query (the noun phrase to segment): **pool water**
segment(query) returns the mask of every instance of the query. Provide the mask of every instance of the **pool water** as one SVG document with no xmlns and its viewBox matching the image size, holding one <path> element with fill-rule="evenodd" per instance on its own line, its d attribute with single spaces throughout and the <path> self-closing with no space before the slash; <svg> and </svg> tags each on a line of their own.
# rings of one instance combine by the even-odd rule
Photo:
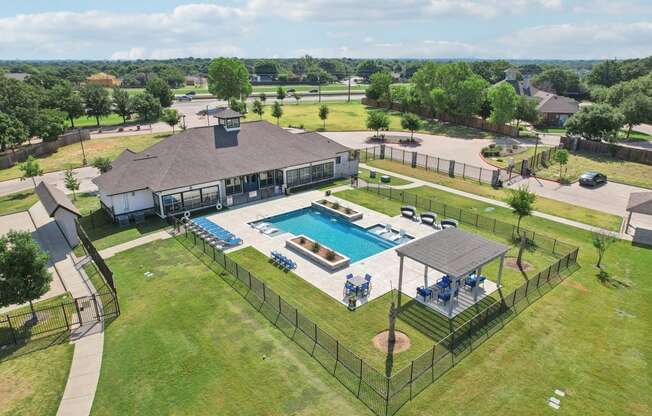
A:
<svg viewBox="0 0 652 416">
<path fill-rule="evenodd" d="M 385 250 L 395 247 L 397 243 L 391 242 L 371 233 L 366 229 L 342 219 L 337 218 L 327 213 L 310 208 L 305 208 L 293 211 L 265 219 L 264 222 L 272 223 L 274 227 L 296 235 L 303 234 L 325 246 L 350 258 L 351 263 L 356 262 Z"/>
</svg>

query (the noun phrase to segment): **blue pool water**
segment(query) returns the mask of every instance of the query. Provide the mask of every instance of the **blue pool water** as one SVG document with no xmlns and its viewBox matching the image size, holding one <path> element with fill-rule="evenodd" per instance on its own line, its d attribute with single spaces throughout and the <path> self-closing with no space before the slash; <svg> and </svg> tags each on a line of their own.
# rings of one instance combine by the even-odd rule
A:
<svg viewBox="0 0 652 416">
<path fill-rule="evenodd" d="M 272 224 L 277 228 L 296 235 L 302 234 L 350 258 L 352 263 L 363 259 L 398 245 L 373 234 L 361 227 L 323 212 L 310 208 L 304 208 L 263 220 Z"/>
</svg>

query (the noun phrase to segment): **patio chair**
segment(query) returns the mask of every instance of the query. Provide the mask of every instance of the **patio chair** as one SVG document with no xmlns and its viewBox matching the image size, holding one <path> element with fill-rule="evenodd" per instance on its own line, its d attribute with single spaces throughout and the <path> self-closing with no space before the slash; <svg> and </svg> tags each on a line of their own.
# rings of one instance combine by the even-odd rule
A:
<svg viewBox="0 0 652 416">
<path fill-rule="evenodd" d="M 470 289 L 472 289 L 479 283 L 477 278 L 474 276 L 469 276 L 464 279 L 464 287 Z"/>
<path fill-rule="evenodd" d="M 372 278 L 372 276 L 371 275 L 367 273 L 366 275 L 365 273 L 365 280 L 368 282 L 370 282 Z"/>
<path fill-rule="evenodd" d="M 415 207 L 406 205 L 407 206 L 402 206 L 400 211 L 402 216 L 413 220 L 416 220 L 416 214 L 417 212 Z"/>
<path fill-rule="evenodd" d="M 443 229 L 452 228 L 457 228 L 459 225 L 458 221 L 453 219 L 445 219 L 441 221 L 440 224 Z"/>
<path fill-rule="evenodd" d="M 370 282 L 364 282 L 360 287 L 360 291 L 361 291 L 363 296 L 365 296 L 369 294 L 370 290 Z"/>
<path fill-rule="evenodd" d="M 353 274 L 351 273 L 347 275 L 346 278 L 348 280 L 353 278 Z"/>
<path fill-rule="evenodd" d="M 433 294 L 433 290 L 429 288 L 423 287 L 417 287 L 417 295 L 422 296 L 426 302 L 432 299 Z"/>
<path fill-rule="evenodd" d="M 441 279 L 436 282 L 436 286 L 442 289 L 445 289 L 451 286 L 452 281 L 448 275 L 444 275 Z"/>
<path fill-rule="evenodd" d="M 350 295 L 353 291 L 354 293 L 355 288 L 351 282 L 347 281 L 344 286 L 344 294 L 346 295 Z"/>
<path fill-rule="evenodd" d="M 426 225 L 433 226 L 436 224 L 437 216 L 437 214 L 432 212 L 425 212 L 421 214 L 420 213 L 420 217 L 421 223 Z"/>
</svg>

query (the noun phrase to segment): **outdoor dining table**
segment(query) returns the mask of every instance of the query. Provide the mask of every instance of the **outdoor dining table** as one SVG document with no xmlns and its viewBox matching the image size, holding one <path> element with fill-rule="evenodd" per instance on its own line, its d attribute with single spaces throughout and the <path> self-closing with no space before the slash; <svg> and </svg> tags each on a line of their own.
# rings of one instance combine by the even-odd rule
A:
<svg viewBox="0 0 652 416">
<path fill-rule="evenodd" d="M 367 281 L 363 275 L 355 275 L 355 276 L 348 280 L 348 281 L 354 288 L 354 290 L 356 294 L 356 297 L 362 290 L 362 285 L 366 283 Z"/>
</svg>

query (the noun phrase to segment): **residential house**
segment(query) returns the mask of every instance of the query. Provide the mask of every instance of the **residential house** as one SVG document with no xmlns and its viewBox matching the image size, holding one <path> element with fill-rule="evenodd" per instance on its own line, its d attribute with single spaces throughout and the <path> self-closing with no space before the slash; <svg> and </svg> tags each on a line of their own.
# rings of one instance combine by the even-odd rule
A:
<svg viewBox="0 0 652 416">
<path fill-rule="evenodd" d="M 103 72 L 101 72 L 92 75 L 86 78 L 86 84 L 98 85 L 104 87 L 109 88 L 121 85 L 121 80 L 114 76 Z"/>
<path fill-rule="evenodd" d="M 3 73 L 4 77 L 9 79 L 13 79 L 19 81 L 25 81 L 30 77 L 30 73 Z"/>
</svg>

